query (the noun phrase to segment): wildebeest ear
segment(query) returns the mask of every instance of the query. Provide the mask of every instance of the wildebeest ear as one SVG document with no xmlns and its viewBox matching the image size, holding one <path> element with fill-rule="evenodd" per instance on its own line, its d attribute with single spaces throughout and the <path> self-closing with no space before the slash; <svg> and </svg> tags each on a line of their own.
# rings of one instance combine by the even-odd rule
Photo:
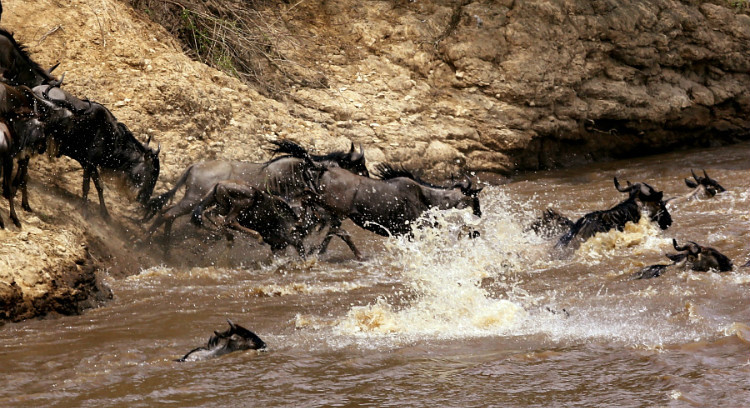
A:
<svg viewBox="0 0 750 408">
<path fill-rule="evenodd" d="M 688 179 L 684 179 L 686 184 L 689 188 L 694 188 L 698 187 L 698 185 L 697 183 L 693 181 Z"/>
</svg>

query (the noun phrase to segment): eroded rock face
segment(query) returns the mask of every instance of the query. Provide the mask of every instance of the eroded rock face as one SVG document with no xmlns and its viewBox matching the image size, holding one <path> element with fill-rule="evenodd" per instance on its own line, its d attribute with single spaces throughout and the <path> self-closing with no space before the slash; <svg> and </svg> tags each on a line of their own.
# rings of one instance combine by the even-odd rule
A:
<svg viewBox="0 0 750 408">
<path fill-rule="evenodd" d="M 372 132 L 347 123 L 346 132 L 381 144 L 398 143 L 410 148 L 412 166 L 439 167 L 437 156 L 423 154 L 435 139 L 457 150 L 458 163 L 471 169 L 504 172 L 568 165 L 604 157 L 646 153 L 688 145 L 704 145 L 748 137 L 750 24 L 750 16 L 738 13 L 725 2 L 639 1 L 489 1 L 399 2 L 370 7 L 354 7 L 347 0 L 326 2 L 329 18 L 369 56 L 361 60 L 348 60 L 371 86 L 349 88 L 356 98 L 390 101 L 362 106 L 379 125 Z M 296 101 L 318 107 L 327 104 L 328 90 L 301 90 L 296 93 L 317 94 Z M 403 158 L 408 155 L 394 152 L 385 156 Z M 344 79 L 333 70 L 337 80 Z"/>
</svg>

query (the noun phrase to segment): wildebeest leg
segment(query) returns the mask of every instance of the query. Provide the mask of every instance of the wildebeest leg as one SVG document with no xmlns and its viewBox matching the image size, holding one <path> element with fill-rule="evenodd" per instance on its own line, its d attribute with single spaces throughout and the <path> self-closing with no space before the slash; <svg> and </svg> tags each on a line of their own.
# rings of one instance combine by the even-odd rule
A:
<svg viewBox="0 0 750 408">
<path fill-rule="evenodd" d="M 104 219 L 109 220 L 110 216 L 106 208 L 103 193 L 103 189 L 101 183 L 100 176 L 98 170 L 93 166 L 91 174 L 95 187 L 97 191 L 100 205 L 100 211 L 101 215 Z"/>
<path fill-rule="evenodd" d="M 353 253 L 356 259 L 361 260 L 362 256 L 358 249 L 356 247 L 351 237 L 347 231 L 341 229 L 341 219 L 337 219 L 331 222 L 331 228 L 326 235 L 326 236 L 320 246 L 318 253 L 321 255 L 327 251 L 327 247 L 334 236 L 338 236 L 350 249 Z"/>
<path fill-rule="evenodd" d="M 8 176 L 8 171 L 6 168 L 6 161 L 11 160 L 12 164 L 12 158 L 2 156 L 0 160 L 2 160 L 2 165 L 0 165 L 0 172 L 2 172 L 2 187 L 4 191 L 7 183 L 9 191 L 10 186 L 10 176 Z M 0 229 L 5 229 L 4 223 L 0 215 Z M 6 181 L 7 178 L 7 182 Z"/>
<path fill-rule="evenodd" d="M 91 168 L 85 165 L 83 168 L 82 194 L 81 210 L 84 216 L 84 217 L 88 217 L 87 199 L 90 188 Z"/>
<path fill-rule="evenodd" d="M 22 207 L 26 212 L 33 212 L 29 204 L 28 199 L 27 182 L 28 184 L 28 171 L 29 157 L 22 159 L 18 159 L 18 169 L 15 178 L 13 182 L 14 190 L 14 194 L 20 187 L 22 195 Z"/>
<path fill-rule="evenodd" d="M 356 247 L 351 237 L 348 232 L 339 228 L 333 233 L 337 236 L 344 241 L 353 253 L 357 260 L 362 260 L 362 255 Z"/>
<path fill-rule="evenodd" d="M 321 255 L 325 253 L 330 242 L 333 237 L 340 228 L 342 221 L 339 217 L 334 217 L 330 223 L 330 227 L 319 247 L 318 254 Z"/>
<path fill-rule="evenodd" d="M 243 226 L 235 219 L 230 219 L 227 216 L 227 221 L 225 224 L 226 227 L 234 229 L 240 231 L 249 235 L 258 241 L 258 243 L 263 243 L 263 239 L 260 233 L 256 231 Z"/>
<path fill-rule="evenodd" d="M 171 236 L 172 225 L 177 218 L 190 213 L 195 203 L 193 200 L 183 198 L 179 203 L 173 206 L 158 216 L 150 227 L 147 233 L 150 237 L 163 223 L 164 225 L 163 248 L 166 255 L 168 252 Z"/>
<path fill-rule="evenodd" d="M 3 172 L 3 190 L 8 192 L 7 197 L 9 203 L 10 217 L 13 222 L 16 226 L 20 228 L 21 224 L 15 211 L 13 196 L 14 196 L 14 192 L 11 180 L 12 180 L 13 160 L 11 157 L 5 157 L 2 164 Z"/>
</svg>

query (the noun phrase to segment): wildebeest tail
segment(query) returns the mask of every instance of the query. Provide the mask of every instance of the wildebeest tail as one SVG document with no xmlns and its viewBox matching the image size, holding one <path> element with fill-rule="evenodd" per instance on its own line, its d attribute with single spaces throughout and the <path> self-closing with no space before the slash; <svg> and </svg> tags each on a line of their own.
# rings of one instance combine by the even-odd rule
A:
<svg viewBox="0 0 750 408">
<path fill-rule="evenodd" d="M 193 168 L 192 164 L 181 176 L 176 183 L 173 188 L 162 194 L 154 198 L 149 199 L 144 208 L 145 212 L 141 222 L 147 222 L 168 203 L 172 200 L 178 189 L 184 185 Z"/>
</svg>

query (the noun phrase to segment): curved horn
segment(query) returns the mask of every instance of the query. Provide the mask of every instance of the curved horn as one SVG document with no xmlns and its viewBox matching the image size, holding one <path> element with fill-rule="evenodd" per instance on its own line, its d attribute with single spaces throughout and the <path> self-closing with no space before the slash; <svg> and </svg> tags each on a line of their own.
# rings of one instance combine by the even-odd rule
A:
<svg viewBox="0 0 750 408">
<path fill-rule="evenodd" d="M 157 149 L 154 153 L 155 156 L 158 156 L 160 152 L 161 148 L 160 142 L 157 147 Z"/>
<path fill-rule="evenodd" d="M 48 82 L 48 86 L 49 85 L 52 87 L 59 87 L 62 85 L 66 73 L 63 73 L 60 79 L 58 80 L 53 80 Z"/>
<path fill-rule="evenodd" d="M 676 239 L 673 238 L 673 246 L 675 250 L 680 251 L 684 251 L 689 249 L 690 248 L 686 245 L 682 247 L 678 246 Z"/>
<path fill-rule="evenodd" d="M 355 147 L 354 143 L 350 141 L 350 149 L 348 153 L 350 156 L 354 154 L 355 152 Z"/>
<path fill-rule="evenodd" d="M 227 319 L 227 321 L 230 326 L 230 328 L 235 329 L 236 327 L 234 323 L 229 319 Z"/>
<path fill-rule="evenodd" d="M 59 66 L 60 62 L 58 62 L 55 64 L 47 70 L 47 74 L 49 75 Z"/>
<path fill-rule="evenodd" d="M 359 143 L 359 153 L 358 153 L 353 149 L 355 148 L 353 143 L 352 142 L 350 153 L 350 160 L 353 162 L 361 160 L 364 156 L 364 154 L 361 143 L 360 145 Z"/>
<path fill-rule="evenodd" d="M 622 188 L 620 185 L 618 180 L 616 176 L 614 178 L 614 184 L 617 190 L 621 192 L 628 192 L 629 190 L 629 188 Z M 630 187 L 630 184 L 628 180 L 628 187 Z"/>
<path fill-rule="evenodd" d="M 710 179 L 710 178 L 707 173 L 705 169 L 702 169 L 704 175 L 706 179 Z"/>
<path fill-rule="evenodd" d="M 149 146 L 150 142 L 152 138 L 152 135 L 149 135 L 145 144 L 145 146 Z"/>
<path fill-rule="evenodd" d="M 694 173 L 693 169 L 691 169 L 691 173 L 694 179 L 699 183 L 700 183 L 700 178 Z"/>
</svg>

